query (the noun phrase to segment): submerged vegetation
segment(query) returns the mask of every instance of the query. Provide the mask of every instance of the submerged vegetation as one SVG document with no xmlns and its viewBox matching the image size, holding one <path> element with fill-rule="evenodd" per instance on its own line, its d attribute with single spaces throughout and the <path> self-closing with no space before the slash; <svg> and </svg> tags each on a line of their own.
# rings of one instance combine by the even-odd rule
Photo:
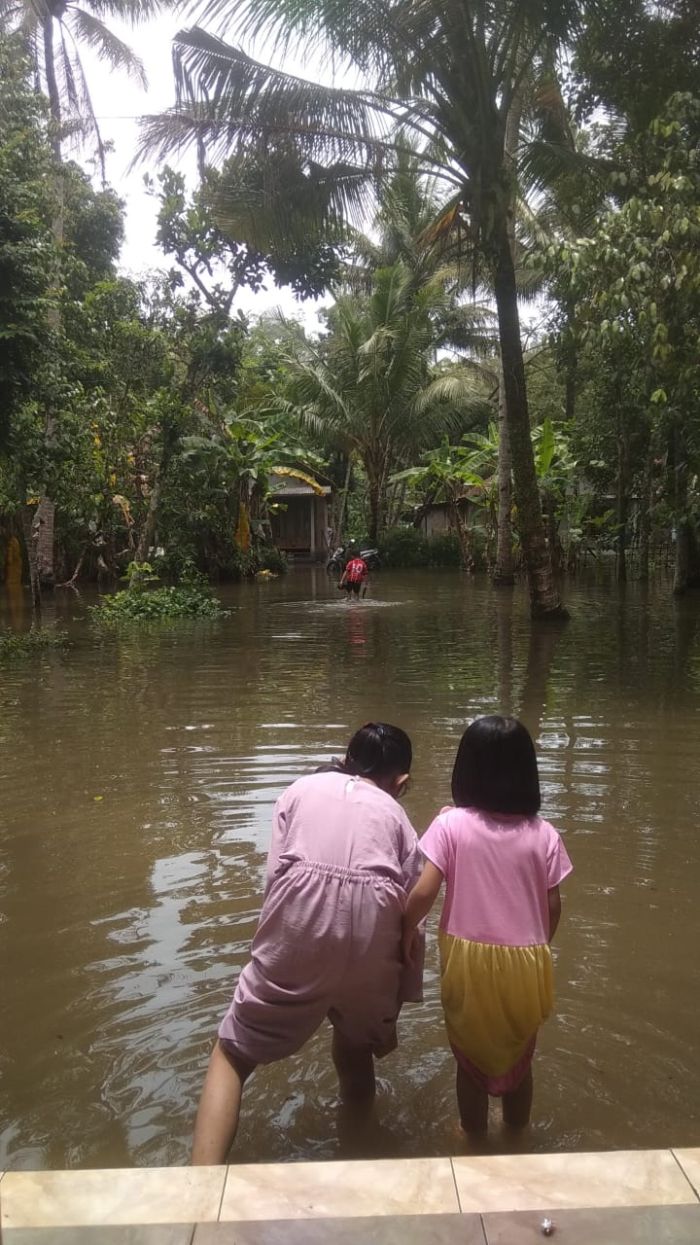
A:
<svg viewBox="0 0 700 1245">
<path fill-rule="evenodd" d="M 26 632 L 14 631 L 0 627 L 0 663 L 8 663 L 20 660 L 50 651 L 59 650 L 66 647 L 67 641 L 65 634 L 59 630 L 52 628 L 33 627 Z"/>
<path fill-rule="evenodd" d="M 108 627 L 134 623 L 158 622 L 186 618 L 213 618 L 222 616 L 225 612 L 204 581 L 195 573 L 190 572 L 188 578 L 176 586 L 152 587 L 158 579 L 149 563 L 130 563 L 127 573 L 129 587 L 105 598 L 96 606 L 90 607 L 94 622 Z"/>
<path fill-rule="evenodd" d="M 93 616 L 99 623 L 110 626 L 134 622 L 144 622 L 183 618 L 219 617 L 224 612 L 214 596 L 193 585 L 180 585 L 148 590 L 139 594 L 127 589 L 105 598 L 98 606 L 92 607 Z"/>
<path fill-rule="evenodd" d="M 69 158 L 67 136 L 78 132 L 70 65 L 54 73 L 53 16 L 28 40 L 16 8 L 0 9 L 0 565 L 9 586 L 30 582 L 36 606 L 45 590 L 89 580 L 114 588 L 132 565 L 152 564 L 166 585 L 104 596 L 100 617 L 156 617 L 213 612 L 215 600 L 187 581 L 193 570 L 210 582 L 286 569 L 274 538 L 286 513 L 274 483 L 289 472 L 329 499 L 324 539 L 314 550 L 365 534 L 383 548 L 386 565 L 452 565 L 489 572 L 500 585 L 525 572 L 535 614 L 561 614 L 559 577 L 590 559 L 610 558 L 620 579 L 672 572 L 677 593 L 700 584 L 700 359 L 700 61 L 697 24 L 689 0 L 588 2 L 394 0 L 382 7 L 268 0 L 228 10 L 215 0 L 198 8 L 200 25 L 175 37 L 177 109 L 145 121 L 142 140 L 152 169 L 147 185 L 158 206 L 157 241 L 167 268 L 127 279 L 118 270 L 125 218 L 117 195 Z M 358 73 L 362 86 L 347 91 L 301 80 L 251 58 L 243 45 L 264 30 L 285 45 L 335 49 Z M 241 290 L 257 291 L 271 280 L 303 299 L 328 296 L 315 333 L 280 315 L 248 319 L 238 307 Z M 198 150 L 199 185 L 189 186 L 165 161 L 190 143 Z M 139 66 L 100 20 L 92 35 L 114 65 Z M 205 29 L 229 17 L 230 42 Z M 98 165 L 107 155 L 97 135 Z"/>
</svg>

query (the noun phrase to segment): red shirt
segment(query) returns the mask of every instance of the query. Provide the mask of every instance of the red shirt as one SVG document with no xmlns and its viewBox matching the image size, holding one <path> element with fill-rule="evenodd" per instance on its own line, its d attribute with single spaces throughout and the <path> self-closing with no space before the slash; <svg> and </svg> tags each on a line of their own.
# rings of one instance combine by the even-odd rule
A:
<svg viewBox="0 0 700 1245">
<path fill-rule="evenodd" d="M 360 582 L 366 578 L 368 573 L 368 566 L 362 558 L 358 557 L 350 560 L 346 567 L 346 580 L 351 583 Z"/>
</svg>

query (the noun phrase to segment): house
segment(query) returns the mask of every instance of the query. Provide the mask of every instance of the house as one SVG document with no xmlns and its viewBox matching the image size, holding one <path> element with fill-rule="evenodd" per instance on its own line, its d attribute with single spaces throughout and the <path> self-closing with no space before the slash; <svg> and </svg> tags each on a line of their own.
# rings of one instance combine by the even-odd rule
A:
<svg viewBox="0 0 700 1245">
<path fill-rule="evenodd" d="M 320 484 L 307 473 L 288 468 L 272 473 L 269 479 L 270 491 L 268 502 L 273 543 L 278 549 L 295 558 L 314 561 L 325 561 L 329 557 L 331 488 Z"/>
<path fill-rule="evenodd" d="M 414 516 L 413 523 L 424 536 L 429 538 L 436 535 L 441 535 L 453 530 L 447 504 L 443 502 L 432 502 L 417 508 Z M 480 505 L 467 494 L 459 500 L 459 506 L 460 512 L 467 527 L 482 527 L 484 523 L 484 508 Z"/>
</svg>

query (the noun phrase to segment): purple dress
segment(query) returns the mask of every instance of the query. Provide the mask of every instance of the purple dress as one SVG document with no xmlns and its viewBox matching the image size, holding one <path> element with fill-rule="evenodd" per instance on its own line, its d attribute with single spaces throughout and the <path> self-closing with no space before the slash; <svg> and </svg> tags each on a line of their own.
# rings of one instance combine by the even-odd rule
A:
<svg viewBox="0 0 700 1245">
<path fill-rule="evenodd" d="M 379 1057 L 396 1047 L 396 1022 L 402 1002 L 422 999 L 422 964 L 407 970 L 400 959 L 401 922 L 407 894 L 422 871 L 416 833 L 399 803 L 371 782 L 333 771 L 302 777 L 284 792 L 275 806 L 264 899 L 250 960 L 239 977 L 231 1004 L 218 1030 L 226 1051 L 252 1063 L 268 1063 L 295 1053 L 312 1035 L 326 1017 L 350 1044 L 369 1048 Z"/>
</svg>

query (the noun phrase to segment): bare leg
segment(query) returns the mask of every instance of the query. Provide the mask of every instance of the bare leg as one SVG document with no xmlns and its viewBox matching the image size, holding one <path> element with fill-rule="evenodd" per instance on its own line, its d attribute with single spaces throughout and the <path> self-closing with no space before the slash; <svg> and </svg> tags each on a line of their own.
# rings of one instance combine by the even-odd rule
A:
<svg viewBox="0 0 700 1245">
<path fill-rule="evenodd" d="M 513 1128 L 524 1128 L 529 1124 L 533 1097 L 533 1086 L 532 1069 L 529 1068 L 517 1088 L 503 1095 L 502 1107 L 504 1124 Z"/>
<path fill-rule="evenodd" d="M 374 1097 L 376 1090 L 374 1059 L 370 1048 L 351 1046 L 338 1031 L 334 1029 L 332 1043 L 332 1056 L 338 1077 L 341 1097 L 345 1101 L 366 1102 Z"/>
<path fill-rule="evenodd" d="M 461 1124 L 466 1134 L 482 1134 L 488 1131 L 488 1092 L 477 1084 L 465 1069 L 458 1062 L 456 1080 L 456 1091 Z"/>
<path fill-rule="evenodd" d="M 211 1055 L 196 1117 L 191 1161 L 193 1165 L 215 1165 L 224 1164 L 237 1131 L 243 1086 L 256 1065 L 228 1056 L 217 1039 Z"/>
</svg>

